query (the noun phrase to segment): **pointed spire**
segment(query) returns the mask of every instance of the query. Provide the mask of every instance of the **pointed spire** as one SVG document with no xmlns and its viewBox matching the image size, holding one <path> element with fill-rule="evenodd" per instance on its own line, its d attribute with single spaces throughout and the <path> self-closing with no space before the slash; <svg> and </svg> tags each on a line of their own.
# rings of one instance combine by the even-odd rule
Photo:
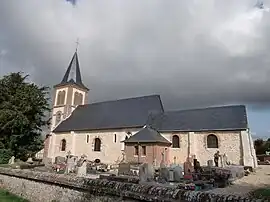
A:
<svg viewBox="0 0 270 202">
<path fill-rule="evenodd" d="M 88 89 L 82 82 L 80 69 L 78 57 L 77 51 L 77 47 L 76 50 L 70 62 L 66 72 L 60 84 L 56 85 L 57 86 L 71 84 L 75 84 L 84 89 L 88 90 Z"/>
</svg>

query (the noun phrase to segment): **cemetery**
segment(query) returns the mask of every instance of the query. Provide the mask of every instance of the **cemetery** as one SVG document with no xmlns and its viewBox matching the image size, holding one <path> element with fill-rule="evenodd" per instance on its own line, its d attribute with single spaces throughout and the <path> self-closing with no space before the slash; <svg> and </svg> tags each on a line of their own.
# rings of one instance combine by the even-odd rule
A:
<svg viewBox="0 0 270 202">
<path fill-rule="evenodd" d="M 52 166 L 54 171 L 58 173 L 62 173 L 72 175 L 76 175 L 80 177 L 88 177 L 104 179 L 112 181 L 118 181 L 129 182 L 137 184 L 154 184 L 171 187 L 176 187 L 180 189 L 196 191 L 205 191 L 217 188 L 222 188 L 227 186 L 237 179 L 241 178 L 249 174 L 254 169 L 237 165 L 230 165 L 225 158 L 220 158 L 220 166 L 213 166 L 213 160 L 209 160 L 208 166 L 200 166 L 200 162 L 195 158 L 189 157 L 186 162 L 182 165 L 174 163 L 170 165 L 166 165 L 162 160 L 160 165 L 156 165 L 147 163 L 137 163 L 126 162 L 124 152 L 123 154 L 123 158 L 119 164 L 111 165 L 102 164 L 102 162 L 88 161 L 86 156 L 84 155 L 79 158 L 69 155 L 66 158 L 62 157 L 56 157 L 56 163 Z"/>
<path fill-rule="evenodd" d="M 228 160 L 225 159 L 225 155 L 220 155 L 218 165 L 214 165 L 214 160 L 209 160 L 207 166 L 200 166 L 200 163 L 195 157 L 189 157 L 183 165 L 174 163 L 167 166 L 162 160 L 160 165 L 156 165 L 147 163 L 137 163 L 127 162 L 123 152 L 123 158 L 119 164 L 111 165 L 104 164 L 97 160 L 91 161 L 87 160 L 87 156 L 83 155 L 80 157 L 72 156 L 69 151 L 67 157 L 56 157 L 54 164 L 45 164 L 41 162 L 37 162 L 30 157 L 26 162 L 22 163 L 13 157 L 9 160 L 9 165 L 4 166 L 5 168 L 0 168 L 0 175 L 10 173 L 7 175 L 23 175 L 23 178 L 32 178 L 31 175 L 35 174 L 35 179 L 39 179 L 51 182 L 53 178 L 53 183 L 62 184 L 70 186 L 72 182 L 72 187 L 77 186 L 85 188 L 85 184 L 93 186 L 93 183 L 106 183 L 106 187 L 109 188 L 110 183 L 119 185 L 137 187 L 152 187 L 152 189 L 174 190 L 178 190 L 182 193 L 189 193 L 189 196 L 192 192 L 197 196 L 203 193 L 210 194 L 212 190 L 225 188 L 238 179 L 243 178 L 253 172 L 254 170 L 242 166 L 234 165 L 230 165 Z M 31 174 L 29 177 L 28 169 Z"/>
<path fill-rule="evenodd" d="M 25 163 L 18 166 L 15 162 L 15 157 L 12 157 L 9 162 L 9 165 L 14 168 L 19 168 L 23 169 L 28 168 L 36 171 L 56 173 L 66 175 L 95 179 L 97 178 L 112 181 L 127 182 L 137 184 L 147 184 L 151 185 L 155 184 L 161 186 L 168 187 L 172 187 L 185 190 L 196 191 L 208 191 L 217 188 L 223 188 L 229 185 L 236 180 L 248 175 L 254 169 L 236 165 L 230 165 L 224 156 L 219 158 L 220 165 L 213 165 L 213 160 L 209 160 L 207 166 L 200 166 L 200 163 L 195 157 L 189 157 L 183 165 L 174 163 L 167 166 L 162 160 L 160 165 L 156 165 L 147 163 L 140 163 L 142 164 L 126 162 L 124 152 L 123 154 L 123 158 L 119 164 L 111 165 L 107 165 L 100 162 L 98 160 L 92 161 L 87 160 L 87 156 L 83 154 L 80 158 L 70 155 L 70 151 L 66 158 L 62 157 L 56 157 L 54 165 L 34 162 L 32 158 L 29 158 Z"/>
</svg>

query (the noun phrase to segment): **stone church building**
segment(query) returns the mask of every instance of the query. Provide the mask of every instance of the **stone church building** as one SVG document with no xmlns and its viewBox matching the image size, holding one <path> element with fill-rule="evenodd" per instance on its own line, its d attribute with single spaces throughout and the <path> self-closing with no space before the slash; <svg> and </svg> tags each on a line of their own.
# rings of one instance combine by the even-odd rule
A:
<svg viewBox="0 0 270 202">
<path fill-rule="evenodd" d="M 221 154 L 226 154 L 230 162 L 234 164 L 256 167 L 257 163 L 253 142 L 248 126 L 246 108 L 241 105 L 214 107 L 198 109 L 169 111 L 164 110 L 160 95 L 152 95 L 115 100 L 88 104 L 87 98 L 89 89 L 83 84 L 80 69 L 77 52 L 75 52 L 64 76 L 61 82 L 54 86 L 55 91 L 54 94 L 52 114 L 51 131 L 50 135 L 46 139 L 44 154 L 45 158 L 50 161 L 54 161 L 56 156 L 66 156 L 68 152 L 76 156 L 86 155 L 89 160 L 99 159 L 101 162 L 113 164 L 121 161 L 124 153 L 126 161 L 133 162 L 154 162 L 159 164 L 162 159 L 167 163 L 184 163 L 189 156 L 195 156 L 200 161 L 201 165 L 206 165 L 208 160 L 212 160 L 215 152 L 220 151 Z"/>
</svg>

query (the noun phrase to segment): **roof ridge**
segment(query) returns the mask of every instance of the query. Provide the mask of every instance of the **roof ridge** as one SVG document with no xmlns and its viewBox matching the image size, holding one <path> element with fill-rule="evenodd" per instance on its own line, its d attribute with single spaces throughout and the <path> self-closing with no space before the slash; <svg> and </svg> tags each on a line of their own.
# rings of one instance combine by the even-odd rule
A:
<svg viewBox="0 0 270 202">
<path fill-rule="evenodd" d="M 240 105 L 229 105 L 210 107 L 195 108 L 178 110 L 171 110 L 165 111 L 165 113 L 178 112 L 194 111 L 203 110 L 218 109 L 222 108 L 226 108 L 241 107 L 245 107 L 247 106 L 242 104 Z"/>
<path fill-rule="evenodd" d="M 154 94 L 150 95 L 141 96 L 133 97 L 123 98 L 112 100 L 103 101 L 99 102 L 95 102 L 87 104 L 84 105 L 91 105 L 103 103 L 115 102 L 119 101 L 128 100 L 134 100 L 140 98 L 153 97 L 158 96 L 160 99 L 160 95 L 156 94 Z"/>
</svg>

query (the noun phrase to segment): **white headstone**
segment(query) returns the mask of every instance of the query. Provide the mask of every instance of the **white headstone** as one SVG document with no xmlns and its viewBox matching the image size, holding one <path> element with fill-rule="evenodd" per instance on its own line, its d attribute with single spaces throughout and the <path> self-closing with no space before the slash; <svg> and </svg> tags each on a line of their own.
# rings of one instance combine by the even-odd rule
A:
<svg viewBox="0 0 270 202">
<path fill-rule="evenodd" d="M 67 173 L 73 172 L 75 169 L 76 161 L 74 157 L 72 157 L 74 158 L 68 157 L 67 161 L 66 172 Z"/>
<path fill-rule="evenodd" d="M 33 163 L 33 161 L 31 157 L 29 157 L 26 162 L 29 163 Z"/>
<path fill-rule="evenodd" d="M 77 175 L 78 177 L 82 177 L 86 176 L 87 164 L 85 160 L 79 168 L 78 166 L 78 171 Z"/>
<path fill-rule="evenodd" d="M 15 158 L 16 157 L 12 156 L 9 161 L 8 164 L 14 164 Z"/>
<path fill-rule="evenodd" d="M 220 157 L 220 162 L 221 168 L 224 168 L 224 162 L 222 154 Z"/>
</svg>

